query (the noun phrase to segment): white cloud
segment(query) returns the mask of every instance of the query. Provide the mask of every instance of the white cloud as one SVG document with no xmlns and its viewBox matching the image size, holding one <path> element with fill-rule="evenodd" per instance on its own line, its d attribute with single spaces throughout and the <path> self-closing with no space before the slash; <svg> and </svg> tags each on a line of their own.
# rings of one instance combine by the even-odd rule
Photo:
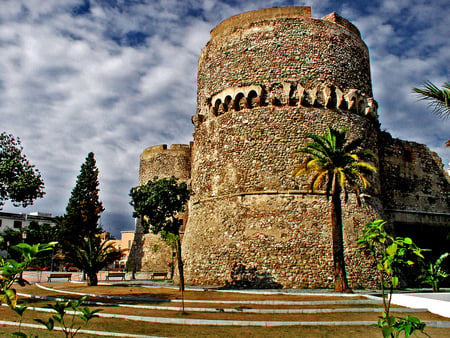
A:
<svg viewBox="0 0 450 338">
<path fill-rule="evenodd" d="M 2 0 L 0 4 L 0 115 L 3 130 L 21 137 L 25 152 L 42 173 L 46 184 L 47 195 L 28 210 L 50 211 L 56 214 L 63 213 L 80 168 L 88 152 L 95 152 L 100 174 L 101 195 L 107 212 L 131 216 L 128 192 L 137 183 L 139 155 L 148 146 L 165 143 L 188 143 L 193 130 L 190 120 L 196 109 L 196 84 L 198 55 L 209 38 L 209 32 L 222 20 L 242 12 L 267 7 L 290 5 L 312 5 L 313 16 L 318 18 L 335 11 L 352 21 L 360 30 L 370 50 L 375 97 L 380 105 L 382 128 L 388 129 L 394 136 L 425 143 L 444 157 L 444 162 L 450 162 L 449 151 L 442 146 L 442 141 L 448 138 L 449 122 L 439 120 L 411 94 L 411 89 L 429 79 L 439 85 L 448 80 L 448 58 L 450 54 L 447 33 L 449 21 L 443 0 L 433 1 L 431 5 L 425 1 L 384 1 L 361 3 L 311 0 L 305 1 L 271 1 L 247 2 L 218 0 L 164 1 L 152 0 L 139 3 L 119 1 L 120 9 L 105 1 L 90 0 L 90 13 L 75 16 L 72 10 L 81 1 L 55 0 Z M 134 224 L 130 216 L 128 226 Z M 126 45 L 133 40 L 137 45 Z"/>
</svg>

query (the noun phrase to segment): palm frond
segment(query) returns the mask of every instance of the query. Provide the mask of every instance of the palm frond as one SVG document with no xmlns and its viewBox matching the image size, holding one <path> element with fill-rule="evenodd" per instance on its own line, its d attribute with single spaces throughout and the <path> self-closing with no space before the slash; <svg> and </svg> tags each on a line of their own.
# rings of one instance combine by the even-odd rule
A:
<svg viewBox="0 0 450 338">
<path fill-rule="evenodd" d="M 314 172 L 310 182 L 310 187 L 312 191 L 317 190 L 322 183 L 326 180 L 326 194 L 329 197 L 333 188 L 333 181 L 336 174 L 336 183 L 345 194 L 347 199 L 349 188 L 359 193 L 359 187 L 367 188 L 371 183 L 366 176 L 368 176 L 377 171 L 376 167 L 372 164 L 361 159 L 366 158 L 377 160 L 376 156 L 372 152 L 365 150 L 359 150 L 363 140 L 359 138 L 347 143 L 346 135 L 347 129 L 338 130 L 330 127 L 325 137 L 313 134 L 306 135 L 314 141 L 308 144 L 307 146 L 296 151 L 311 155 L 301 166 L 294 171 L 294 176 Z"/>
<path fill-rule="evenodd" d="M 377 168 L 371 164 L 366 162 L 359 161 L 354 163 L 353 164 L 354 167 L 358 167 L 360 169 L 366 169 L 368 173 L 369 172 L 377 172 Z"/>
<path fill-rule="evenodd" d="M 315 149 L 325 154 L 329 155 L 332 149 L 333 149 L 333 145 L 332 140 L 322 136 L 314 134 L 307 134 L 307 137 L 312 139 L 313 141 L 306 146 L 309 147 L 315 147 Z"/>
<path fill-rule="evenodd" d="M 311 181 L 310 188 L 310 189 L 312 192 L 318 189 L 324 178 L 328 173 L 327 171 L 321 171 L 323 172 L 319 172 L 314 175 Z"/>
<path fill-rule="evenodd" d="M 426 81 L 424 84 L 424 88 L 413 88 L 413 91 L 418 94 L 420 100 L 427 100 L 429 105 L 437 116 L 444 119 L 450 117 L 450 83 L 446 82 L 443 89 L 440 89 L 430 81 Z"/>
<path fill-rule="evenodd" d="M 367 150 L 360 150 L 355 153 L 358 155 L 359 159 L 364 160 L 372 160 L 376 162 L 378 161 L 378 157 L 372 152 Z"/>
<path fill-rule="evenodd" d="M 363 139 L 362 138 L 358 138 L 350 142 L 343 146 L 343 151 L 346 153 L 352 153 L 356 151 L 361 145 L 363 141 Z"/>
</svg>

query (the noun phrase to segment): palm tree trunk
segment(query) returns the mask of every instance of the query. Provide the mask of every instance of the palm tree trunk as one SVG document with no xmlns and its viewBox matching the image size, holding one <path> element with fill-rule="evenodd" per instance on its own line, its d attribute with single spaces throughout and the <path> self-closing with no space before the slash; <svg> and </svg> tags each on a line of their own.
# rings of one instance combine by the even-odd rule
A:
<svg viewBox="0 0 450 338">
<path fill-rule="evenodd" d="M 87 275 L 87 285 L 90 286 L 97 286 L 98 284 L 98 278 L 96 273 L 92 273 L 88 272 Z"/>
<path fill-rule="evenodd" d="M 334 292 L 344 292 L 348 291 L 348 283 L 346 275 L 344 253 L 343 225 L 342 218 L 341 193 L 341 188 L 339 185 L 338 179 L 336 175 L 334 175 L 331 201 L 332 207 L 331 212 L 332 234 L 333 247 L 332 248 L 333 252 L 334 270 Z"/>
</svg>

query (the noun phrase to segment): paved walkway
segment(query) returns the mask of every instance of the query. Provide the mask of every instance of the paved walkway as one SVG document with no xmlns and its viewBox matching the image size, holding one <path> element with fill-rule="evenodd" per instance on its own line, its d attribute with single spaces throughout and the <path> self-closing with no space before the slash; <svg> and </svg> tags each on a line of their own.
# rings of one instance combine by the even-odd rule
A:
<svg viewBox="0 0 450 338">
<path fill-rule="evenodd" d="M 325 297 L 341 296 L 347 298 L 343 300 L 297 301 L 240 301 L 184 300 L 188 304 L 192 303 L 209 305 L 218 304 L 214 307 L 185 307 L 185 311 L 196 312 L 234 312 L 267 314 L 292 313 L 306 314 L 317 313 L 335 313 L 380 312 L 384 311 L 381 307 L 341 308 L 292 308 L 294 306 L 315 305 L 319 306 L 330 305 L 357 304 L 362 306 L 382 303 L 381 298 L 369 293 L 356 291 L 352 294 L 339 294 L 326 290 L 273 290 L 218 290 L 214 291 L 268 294 L 291 294 L 308 296 L 317 295 Z M 376 321 L 297 321 L 219 320 L 144 316 L 104 313 L 98 313 L 102 317 L 166 324 L 193 325 L 248 326 L 281 326 L 304 325 L 320 326 L 361 325 L 374 325 Z M 397 312 L 410 313 L 429 311 L 450 318 L 450 293 L 409 293 L 407 294 L 395 294 L 392 303 L 408 307 L 394 310 Z M 139 298 L 140 301 L 149 302 L 160 302 L 165 305 L 137 305 L 121 303 L 116 306 L 157 310 L 168 310 L 181 311 L 180 306 L 168 306 L 167 303 L 181 303 L 180 299 Z M 89 293 L 71 292 L 56 289 L 58 282 L 65 282 L 65 280 L 54 282 L 55 288 L 38 284 L 47 280 L 47 273 L 33 272 L 27 272 L 26 279 L 42 288 L 63 294 L 84 295 L 95 297 L 99 297 L 99 295 Z M 268 305 L 291 306 L 291 308 L 280 309 L 264 309 L 226 308 L 230 304 Z M 162 282 L 154 282 L 139 280 L 128 281 L 124 282 L 132 286 L 159 287 L 170 287 L 170 283 Z M 130 335 L 119 333 L 84 331 L 88 334 L 105 335 L 115 335 L 123 337 L 149 337 L 141 335 Z M 424 321 L 431 327 L 450 328 L 450 321 Z M 110 296 L 100 295 L 103 298 L 126 301 L 135 300 L 138 297 Z M 53 300 L 58 299 L 53 297 L 41 297 L 19 293 L 20 296 Z M 81 274 L 73 273 L 75 281 L 81 279 Z M 104 306 L 111 304 L 103 302 L 89 302 Z M 36 311 L 49 311 L 49 309 L 41 308 L 32 308 Z M 191 290 L 198 290 L 211 289 L 195 287 Z M 364 296 L 366 300 L 352 298 Z M 114 284 L 120 282 L 112 282 L 104 283 L 100 284 Z"/>
<path fill-rule="evenodd" d="M 165 324 L 212 325 L 218 325 L 225 326 L 229 325 L 248 326 L 276 326 L 299 325 L 374 325 L 375 321 L 322 321 L 318 322 L 304 321 L 254 321 L 232 320 L 213 320 L 139 316 L 100 313 L 101 317 L 117 318 Z M 381 298 L 367 295 L 368 299 L 364 300 L 356 299 L 313 301 L 275 301 L 271 300 L 263 301 L 238 301 L 204 300 L 185 300 L 184 303 L 211 304 L 239 304 L 262 305 L 286 305 L 291 306 L 295 305 L 300 306 L 358 304 L 356 305 L 373 304 L 381 304 Z M 202 312 L 221 312 L 276 313 L 339 313 L 346 312 L 350 313 L 361 312 L 382 312 L 383 308 L 358 308 L 349 309 L 345 308 L 329 309 L 320 309 L 322 308 L 311 309 L 227 309 L 219 306 L 214 308 L 208 307 L 191 307 L 184 310 Z M 122 304 L 116 304 L 117 306 L 126 307 L 132 307 L 145 309 L 174 310 L 181 311 L 180 307 L 138 305 Z M 99 297 L 99 295 L 88 293 L 66 291 L 41 285 L 37 283 L 38 287 L 55 292 L 71 295 Z M 182 300 L 176 299 L 169 299 L 147 298 L 139 297 L 139 300 L 144 302 L 148 301 L 166 303 L 178 303 Z M 433 327 L 441 327 L 450 328 L 450 321 L 426 321 L 427 325 Z M 110 295 L 106 296 L 101 295 L 100 297 L 109 299 L 129 301 L 138 299 L 137 297 L 113 296 Z M 421 308 L 416 306 L 414 309 L 408 308 L 395 309 L 396 312 L 401 312 L 406 313 L 427 311 L 427 308 Z M 302 292 L 298 289 L 295 295 L 324 295 L 320 293 Z M 51 300 L 56 298 L 42 297 L 20 294 L 21 296 Z M 359 294 L 342 294 L 346 297 L 357 297 L 362 296 Z M 109 303 L 96 302 L 91 303 L 103 306 Z M 254 293 L 260 293 L 260 290 L 248 290 Z M 333 293 L 328 295 L 333 296 L 342 295 Z M 277 293 L 283 293 L 280 289 Z M 37 307 L 35 311 L 41 311 Z M 269 293 L 275 293 L 275 290 Z"/>
</svg>

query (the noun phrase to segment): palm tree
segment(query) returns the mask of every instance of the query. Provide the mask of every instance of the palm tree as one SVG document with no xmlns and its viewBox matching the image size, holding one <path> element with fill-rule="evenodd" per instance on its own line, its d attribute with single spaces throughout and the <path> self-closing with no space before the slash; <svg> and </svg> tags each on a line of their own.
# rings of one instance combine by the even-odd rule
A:
<svg viewBox="0 0 450 338">
<path fill-rule="evenodd" d="M 413 88 L 413 91 L 418 94 L 421 100 L 428 100 L 429 104 L 432 108 L 434 113 L 439 117 L 443 119 L 446 119 L 450 117 L 450 83 L 446 82 L 443 87 L 443 89 L 440 89 L 432 83 L 428 81 L 425 81 L 423 89 L 419 88 Z M 448 147 L 450 147 L 450 140 L 447 140 L 446 145 Z"/>
<path fill-rule="evenodd" d="M 330 127 L 326 136 L 322 136 L 314 134 L 307 134 L 306 137 L 314 140 L 304 148 L 299 148 L 296 152 L 310 155 L 303 164 L 294 171 L 295 178 L 301 174 L 314 173 L 310 183 L 311 192 L 317 189 L 325 182 L 326 184 L 326 193 L 327 197 L 331 197 L 331 218 L 333 245 L 334 274 L 335 282 L 334 290 L 337 292 L 343 292 L 348 291 L 348 283 L 345 270 L 344 251 L 341 192 L 345 192 L 345 200 L 347 200 L 349 188 L 356 192 L 358 204 L 359 203 L 360 187 L 365 188 L 371 184 L 365 176 L 377 171 L 376 168 L 362 159 L 369 158 L 376 160 L 376 156 L 371 152 L 363 150 L 358 150 L 362 142 L 361 138 L 348 142 L 346 135 L 347 129 L 337 130 Z"/>
<path fill-rule="evenodd" d="M 120 259 L 122 255 L 122 251 L 115 249 L 112 244 L 102 240 L 99 236 L 92 236 L 86 238 L 75 245 L 71 245 L 66 255 L 66 260 L 71 263 L 76 267 L 85 272 L 87 276 L 87 282 L 88 286 L 96 286 L 98 283 L 97 273 L 104 268 L 115 261 Z"/>
</svg>

